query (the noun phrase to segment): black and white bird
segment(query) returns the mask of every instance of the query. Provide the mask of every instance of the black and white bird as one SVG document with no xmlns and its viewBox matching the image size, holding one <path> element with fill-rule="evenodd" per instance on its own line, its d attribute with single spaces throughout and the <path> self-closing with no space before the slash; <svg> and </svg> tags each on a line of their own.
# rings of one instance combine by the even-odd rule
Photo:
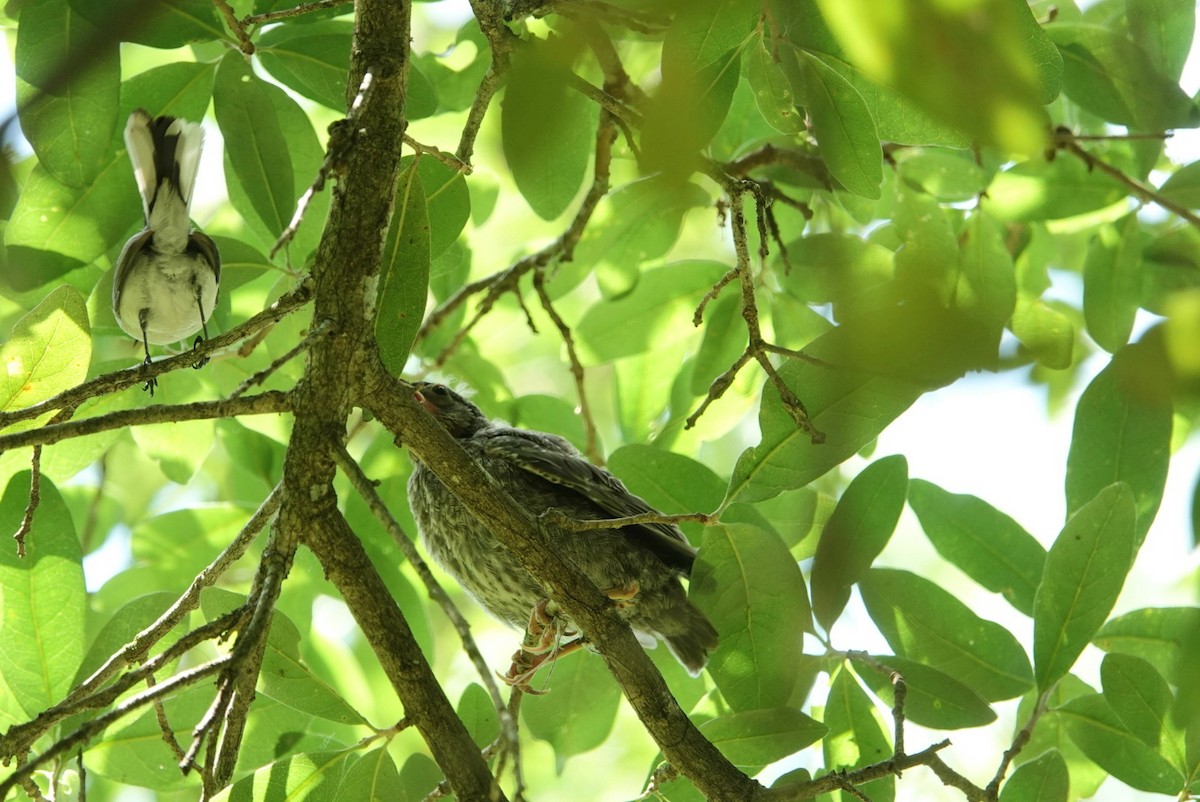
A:
<svg viewBox="0 0 1200 802">
<path fill-rule="evenodd" d="M 124 136 L 143 205 L 145 227 L 126 243 L 117 261 L 113 283 L 113 312 L 122 330 L 144 344 L 146 364 L 150 363 L 149 344 L 175 343 L 203 329 L 203 338 L 207 338 L 207 324 L 218 299 L 221 266 L 218 248 L 211 238 L 191 225 L 190 208 L 204 139 L 201 124 L 169 116 L 152 117 L 140 108 L 130 115 Z M 155 379 L 145 386 L 153 394 Z M 208 360 L 202 360 L 193 367 L 200 367 Z"/>
</svg>

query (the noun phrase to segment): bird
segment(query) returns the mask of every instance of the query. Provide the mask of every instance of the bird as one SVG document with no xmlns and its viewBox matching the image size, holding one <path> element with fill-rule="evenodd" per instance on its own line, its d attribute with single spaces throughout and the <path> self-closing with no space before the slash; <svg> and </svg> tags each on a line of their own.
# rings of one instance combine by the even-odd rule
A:
<svg viewBox="0 0 1200 802">
<path fill-rule="evenodd" d="M 208 337 L 207 323 L 217 302 L 221 269 L 219 250 L 213 239 L 191 225 L 190 208 L 203 146 L 203 129 L 199 123 L 165 115 L 152 118 L 145 109 L 136 109 L 127 120 L 124 137 L 142 203 L 144 227 L 125 243 L 114 269 L 112 304 L 117 323 L 128 335 L 143 342 L 146 365 L 151 363 L 149 344 L 174 343 L 202 330 L 192 348 Z M 150 379 L 145 388 L 153 395 L 156 379 Z M 208 361 L 203 358 L 193 366 L 199 368 Z"/>
<path fill-rule="evenodd" d="M 644 646 L 652 647 L 660 638 L 691 675 L 698 676 L 718 642 L 718 632 L 706 616 L 688 598 L 679 578 L 689 576 L 697 552 L 677 526 L 660 522 L 573 532 L 550 521 L 546 526 L 561 557 L 579 568 L 601 591 L 611 597 Z M 609 472 L 588 462 L 573 445 L 559 435 L 495 424 L 473 403 L 443 384 L 417 382 L 413 398 L 429 412 L 498 485 L 535 517 L 554 509 L 576 520 L 604 520 L 658 512 Z M 407 495 L 422 541 L 433 558 L 493 616 L 528 633 L 505 680 L 527 688 L 526 681 L 538 668 L 586 643 L 583 637 L 558 647 L 553 639 L 579 631 L 548 599 L 548 593 L 524 567 L 514 553 L 495 539 L 485 524 L 476 518 L 415 455 Z"/>
</svg>

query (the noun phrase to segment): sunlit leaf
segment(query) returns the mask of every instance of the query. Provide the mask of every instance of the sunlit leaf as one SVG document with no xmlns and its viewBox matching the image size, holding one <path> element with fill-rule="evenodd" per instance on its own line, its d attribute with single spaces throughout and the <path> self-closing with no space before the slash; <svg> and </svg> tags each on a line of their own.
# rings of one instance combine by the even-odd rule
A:
<svg viewBox="0 0 1200 802">
<path fill-rule="evenodd" d="M 1108 366 L 1094 378 L 1079 400 L 1067 463 L 1066 488 L 1068 515 L 1080 509 L 1112 482 L 1128 482 L 1136 505 L 1137 522 L 1135 546 L 1140 544 L 1153 521 L 1161 500 L 1166 479 L 1172 427 L 1172 411 L 1167 368 L 1157 345 L 1150 341 L 1125 347 L 1117 352 Z"/>
<path fill-rule="evenodd" d="M 975 496 L 952 494 L 926 480 L 914 479 L 909 482 L 909 501 L 930 541 L 942 556 L 988 590 L 1000 593 L 1016 608 L 1027 615 L 1032 615 L 1035 591 L 1041 579 L 1045 555 L 1043 547 L 1012 518 Z"/>
<path fill-rule="evenodd" d="M 860 584 L 861 594 L 873 621 L 898 654 L 933 667 L 958 679 L 990 702 L 1016 697 L 1032 687 L 1032 674 L 1025 651 L 1010 632 L 998 624 L 981 618 L 952 594 L 928 580 L 909 572 L 890 569 L 873 569 Z"/>
<path fill-rule="evenodd" d="M 859 473 L 846 489 L 826 524 L 819 543 L 812 569 L 812 600 L 815 618 L 828 632 L 841 613 L 849 599 L 851 587 L 862 578 L 890 538 L 903 508 L 908 484 L 907 463 L 903 455 L 894 455 L 876 461 Z"/>
<path fill-rule="evenodd" d="M 803 632 L 812 628 L 807 593 L 799 567 L 777 536 L 746 523 L 707 527 L 704 542 L 692 572 L 689 589 L 690 597 L 708 616 L 720 634 L 720 644 L 709 660 L 707 669 L 727 702 L 736 710 L 751 710 L 787 704 L 796 683 L 795 662 L 801 652 Z"/>
<path fill-rule="evenodd" d="M 1074 513 L 1048 552 L 1042 579 L 1034 600 L 1034 656 L 1039 687 L 1044 691 L 1065 675 L 1107 617 L 1123 585 L 1134 555 L 1135 520 L 1134 499 L 1128 484 L 1118 483 L 1106 488 Z"/>
<path fill-rule="evenodd" d="M 44 475 L 41 479 L 41 501 L 26 539 L 27 557 L 21 559 L 12 540 L 0 551 L 0 595 L 3 599 L 3 624 L 0 628 L 0 677 L 26 715 L 32 718 L 62 699 L 70 688 L 83 656 L 84 618 L 87 606 L 79 541 L 71 516 L 56 488 Z M 22 520 L 29 499 L 31 475 L 27 470 L 11 478 L 0 502 L 0 532 L 15 533 Z"/>
</svg>

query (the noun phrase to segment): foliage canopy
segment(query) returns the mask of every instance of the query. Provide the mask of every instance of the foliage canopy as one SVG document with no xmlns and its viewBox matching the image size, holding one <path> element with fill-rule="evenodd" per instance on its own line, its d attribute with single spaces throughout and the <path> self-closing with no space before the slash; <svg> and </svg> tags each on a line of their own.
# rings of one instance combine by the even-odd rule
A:
<svg viewBox="0 0 1200 802">
<path fill-rule="evenodd" d="M 1200 126 L 1200 108 L 1179 86 L 1197 15 L 1191 0 L 1037 0 L 574 0 L 444 3 L 223 0 L 23 0 L 7 5 L 21 126 L 33 155 L 6 163 L 0 187 L 4 243 L 0 293 L 0 531 L 19 535 L 0 555 L 0 796 L 108 798 L 137 785 L 164 799 L 421 799 L 434 792 L 484 799 L 495 775 L 506 798 L 634 799 L 646 789 L 660 799 L 910 798 L 940 783 L 942 798 L 1058 801 L 1090 797 L 1104 782 L 1183 799 L 1200 791 L 1200 607 L 1156 607 L 1111 615 L 1136 554 L 1149 540 L 1176 535 L 1155 524 L 1171 459 L 1195 431 L 1200 363 L 1200 165 L 1176 162 L 1163 145 L 1170 131 Z M 722 634 L 703 679 L 692 679 L 660 649 L 647 658 L 609 607 L 544 545 L 545 527 L 487 485 L 414 403 L 401 374 L 455 381 L 491 416 L 564 435 L 664 513 L 677 514 L 700 551 L 688 591 Z M 186 348 L 145 367 L 110 311 L 112 262 L 142 219 L 121 131 L 134 108 L 206 122 L 213 161 L 195 217 L 223 253 L 222 289 L 203 371 Z M 911 475 L 904 455 L 873 456 L 874 440 L 921 396 L 979 371 L 1018 373 L 1073 408 L 1074 431 L 1062 474 L 1068 517 L 1059 533 L 1030 533 L 977 488 L 946 488 Z M 404 494 L 410 456 L 460 480 L 464 502 L 519 552 L 602 653 L 563 660 L 505 706 L 491 673 L 518 637 L 484 620 L 458 589 L 429 587 Z M 989 727 L 1000 744 L 982 772 L 961 770 L 954 732 Z M 938 555 L 936 567 L 880 563 L 890 541 L 923 533 Z M 460 602 L 482 644 L 445 624 Z M 856 638 L 837 625 L 856 616 L 878 631 Z M 959 597 L 965 582 L 994 602 L 980 609 Z M 1101 654 L 1096 682 L 1078 669 L 1084 653 Z M 1094 353 L 1108 362 L 1093 378 L 1078 369 Z M 159 374 L 153 401 L 136 386 Z M 571 759 L 599 749 L 608 761 Z"/>
</svg>

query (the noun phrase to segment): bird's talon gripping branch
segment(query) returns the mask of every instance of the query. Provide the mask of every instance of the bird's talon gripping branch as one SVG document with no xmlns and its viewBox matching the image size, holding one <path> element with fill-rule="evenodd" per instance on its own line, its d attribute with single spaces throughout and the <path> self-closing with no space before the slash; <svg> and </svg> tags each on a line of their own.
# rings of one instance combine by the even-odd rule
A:
<svg viewBox="0 0 1200 802">
<path fill-rule="evenodd" d="M 192 369 L 200 369 L 206 365 L 209 361 L 209 357 L 205 356 L 202 357 L 192 365 Z M 193 344 L 193 352 L 205 341 L 203 336 L 197 336 Z"/>
</svg>

